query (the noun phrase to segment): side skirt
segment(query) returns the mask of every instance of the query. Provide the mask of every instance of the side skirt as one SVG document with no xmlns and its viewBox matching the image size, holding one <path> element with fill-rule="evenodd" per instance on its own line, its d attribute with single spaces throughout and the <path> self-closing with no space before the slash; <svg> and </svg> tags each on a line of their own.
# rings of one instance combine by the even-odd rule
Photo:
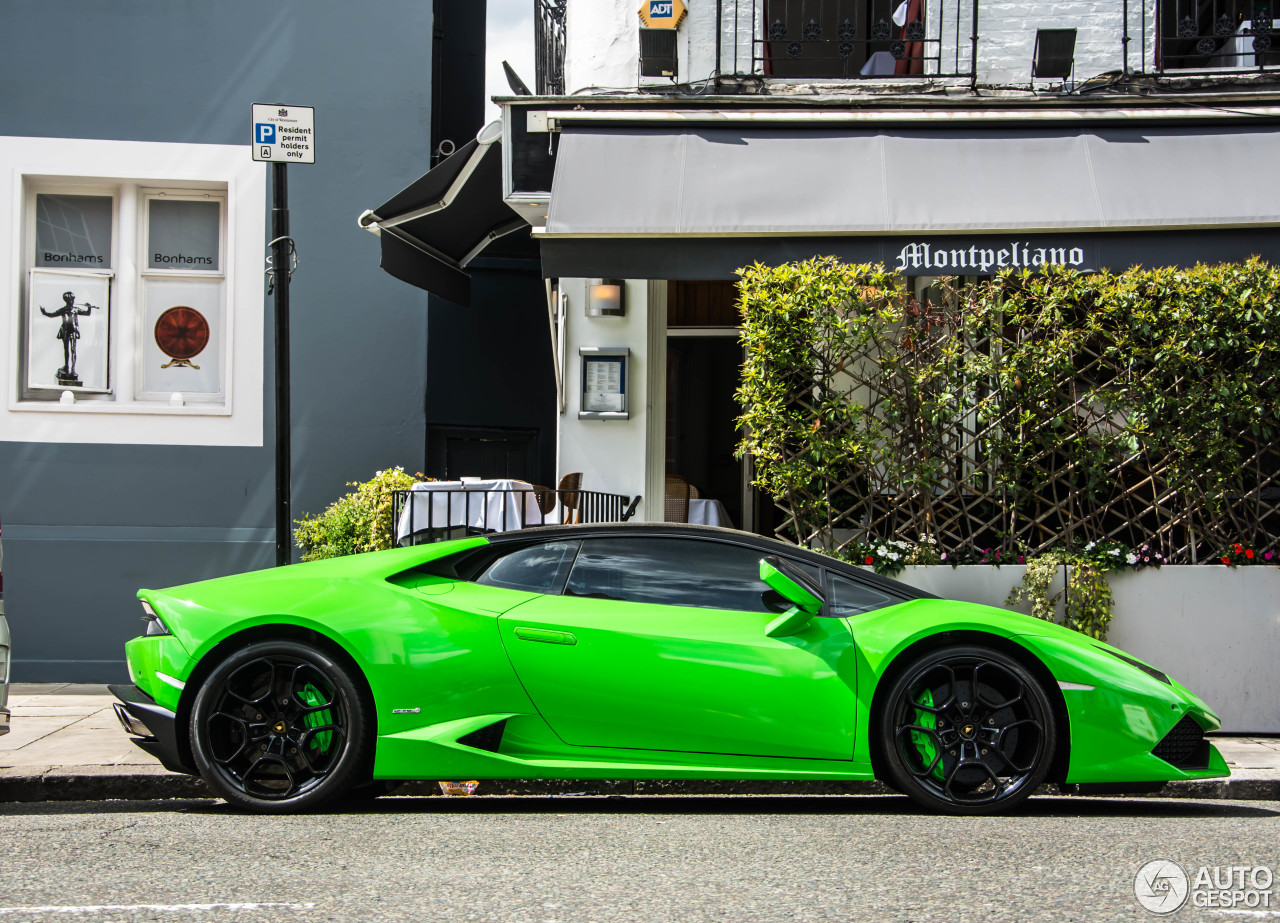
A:
<svg viewBox="0 0 1280 923">
<path fill-rule="evenodd" d="M 537 715 L 498 714 L 472 717 L 378 738 L 374 770 L 374 779 L 759 779 L 866 780 L 874 778 L 870 764 L 850 761 L 784 758 L 604 748 L 572 747 L 557 741 Z M 497 732 L 481 733 L 499 724 L 504 728 L 498 750 L 490 750 Z"/>
</svg>

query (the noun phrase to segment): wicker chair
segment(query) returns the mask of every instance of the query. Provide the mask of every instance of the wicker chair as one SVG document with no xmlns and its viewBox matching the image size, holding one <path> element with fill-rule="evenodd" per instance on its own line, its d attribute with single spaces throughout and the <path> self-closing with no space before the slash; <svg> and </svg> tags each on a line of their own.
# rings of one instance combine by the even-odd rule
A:
<svg viewBox="0 0 1280 923">
<path fill-rule="evenodd" d="M 580 501 L 580 493 L 582 472 L 574 472 L 562 476 L 557 487 L 558 495 L 564 511 L 561 520 L 562 524 L 581 522 Z"/>
<path fill-rule="evenodd" d="M 689 503 L 691 496 L 691 486 L 685 478 L 676 474 L 667 474 L 665 478 L 664 503 L 664 522 L 688 522 L 689 508 Z"/>
</svg>

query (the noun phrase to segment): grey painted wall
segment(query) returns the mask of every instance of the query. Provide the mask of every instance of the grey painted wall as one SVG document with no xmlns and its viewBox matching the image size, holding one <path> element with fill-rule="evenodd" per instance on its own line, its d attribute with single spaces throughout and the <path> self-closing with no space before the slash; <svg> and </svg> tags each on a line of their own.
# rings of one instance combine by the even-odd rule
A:
<svg viewBox="0 0 1280 923">
<path fill-rule="evenodd" d="M 282 102 L 316 107 L 317 163 L 290 168 L 291 224 L 301 261 L 292 289 L 294 515 L 321 509 L 354 480 L 396 463 L 416 471 L 423 463 L 427 296 L 379 271 L 377 240 L 356 227 L 355 217 L 426 171 L 429 138 L 431 4 L 415 0 L 352 3 L 341 0 L 165 0 L 80 0 L 74 3 L 0 2 L 0 134 L 222 144 L 247 142 L 250 102 Z M 13 636 L 15 681 L 112 681 L 125 679 L 121 644 L 138 632 L 137 587 L 169 585 L 269 565 L 273 562 L 273 348 L 269 307 L 265 335 L 266 418 L 263 448 L 222 448 L 0 443 L 0 520 L 4 526 L 6 610 Z"/>
</svg>

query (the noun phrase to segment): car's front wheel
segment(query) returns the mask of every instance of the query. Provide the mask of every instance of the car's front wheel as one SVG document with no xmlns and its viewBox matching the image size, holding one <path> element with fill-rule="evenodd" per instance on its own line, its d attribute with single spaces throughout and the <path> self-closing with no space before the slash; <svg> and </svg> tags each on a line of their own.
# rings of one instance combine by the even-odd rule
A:
<svg viewBox="0 0 1280 923">
<path fill-rule="evenodd" d="M 893 785 L 923 806 L 945 813 L 970 815 L 999 813 L 1020 804 L 1043 782 L 1054 757 L 1055 727 L 1052 707 L 1040 683 L 1019 661 L 999 651 L 975 645 L 931 651 L 914 660 L 898 676 L 885 700 L 880 722 L 880 742 Z"/>
<path fill-rule="evenodd" d="M 235 806 L 262 813 L 288 813 L 315 809 L 342 795 L 363 777 L 373 746 L 374 723 L 370 706 L 348 668 L 326 652 L 293 640 L 256 642 L 230 655 L 211 672 L 198 691 L 191 713 L 190 738 L 197 769 L 214 792 Z"/>
</svg>

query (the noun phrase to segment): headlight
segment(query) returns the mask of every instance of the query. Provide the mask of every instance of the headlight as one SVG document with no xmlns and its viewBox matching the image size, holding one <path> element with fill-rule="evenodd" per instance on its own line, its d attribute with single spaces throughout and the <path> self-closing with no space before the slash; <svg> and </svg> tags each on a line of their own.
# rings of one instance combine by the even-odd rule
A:
<svg viewBox="0 0 1280 923">
<path fill-rule="evenodd" d="M 1111 654 L 1117 658 L 1135 667 L 1155 679 L 1161 682 L 1171 686 L 1172 682 L 1168 676 L 1163 672 L 1131 658 L 1106 648 L 1099 647 L 1099 649 Z"/>
<path fill-rule="evenodd" d="M 167 635 L 171 634 L 151 605 L 147 601 L 142 601 L 142 606 L 144 613 L 142 619 L 145 624 L 145 628 L 144 635 L 148 636 L 157 635 Z"/>
</svg>

